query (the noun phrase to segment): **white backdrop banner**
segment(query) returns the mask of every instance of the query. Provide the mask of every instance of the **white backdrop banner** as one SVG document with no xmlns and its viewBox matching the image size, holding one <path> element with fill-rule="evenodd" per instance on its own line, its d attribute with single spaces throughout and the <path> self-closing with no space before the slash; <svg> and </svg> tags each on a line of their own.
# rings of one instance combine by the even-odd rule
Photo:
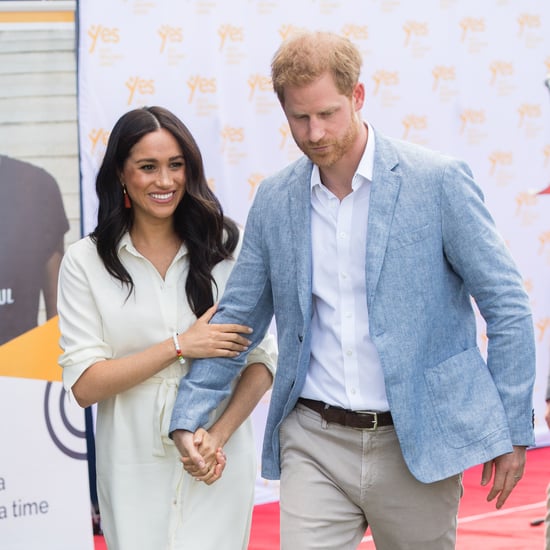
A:
<svg viewBox="0 0 550 550">
<path fill-rule="evenodd" d="M 539 445 L 549 439 L 543 415 L 550 340 L 550 196 L 532 194 L 550 183 L 550 96 L 543 82 L 550 69 L 550 5 L 544 0 L 525 0 L 520 3 L 509 0 L 426 0 L 421 3 L 402 0 L 132 0 L 98 0 L 80 3 L 79 84 L 80 137 L 84 226 L 87 233 L 95 227 L 96 209 L 94 178 L 112 125 L 123 112 L 144 105 L 162 105 L 176 112 L 192 130 L 203 152 L 207 175 L 227 214 L 243 224 L 258 183 L 299 155 L 270 83 L 270 60 L 282 39 L 295 30 L 303 28 L 335 31 L 349 37 L 360 49 L 364 58 L 362 77 L 367 93 L 364 115 L 378 130 L 467 160 L 486 195 L 486 201 L 523 274 L 532 303 L 537 340 L 536 427 Z M 485 349 L 484 325 L 480 322 L 479 345 Z M 265 415 L 267 402 L 261 404 L 255 418 Z"/>
</svg>

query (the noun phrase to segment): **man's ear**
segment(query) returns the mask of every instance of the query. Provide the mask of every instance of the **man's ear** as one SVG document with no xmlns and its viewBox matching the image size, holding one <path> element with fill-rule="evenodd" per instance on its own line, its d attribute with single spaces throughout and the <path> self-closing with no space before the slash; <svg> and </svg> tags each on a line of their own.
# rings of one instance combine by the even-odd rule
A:
<svg viewBox="0 0 550 550">
<path fill-rule="evenodd" d="M 357 83 L 353 91 L 352 95 L 353 105 L 355 110 L 357 111 L 361 110 L 364 104 L 365 98 L 365 89 L 363 83 Z"/>
</svg>

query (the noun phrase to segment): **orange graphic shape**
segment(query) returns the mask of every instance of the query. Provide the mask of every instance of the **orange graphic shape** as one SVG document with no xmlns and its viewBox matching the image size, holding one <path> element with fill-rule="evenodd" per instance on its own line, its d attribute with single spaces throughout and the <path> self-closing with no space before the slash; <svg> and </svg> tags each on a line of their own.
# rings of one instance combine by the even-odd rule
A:
<svg viewBox="0 0 550 550">
<path fill-rule="evenodd" d="M 0 23 L 42 23 L 49 22 L 74 23 L 75 19 L 74 11 L 37 11 L 31 12 L 15 11 L 6 12 L 0 13 Z"/>
<path fill-rule="evenodd" d="M 60 336 L 57 315 L 40 326 L 27 332 L 0 346 L 0 376 L 36 379 L 50 381 L 62 381 L 62 370 L 57 361 L 62 351 L 58 344 Z"/>
</svg>

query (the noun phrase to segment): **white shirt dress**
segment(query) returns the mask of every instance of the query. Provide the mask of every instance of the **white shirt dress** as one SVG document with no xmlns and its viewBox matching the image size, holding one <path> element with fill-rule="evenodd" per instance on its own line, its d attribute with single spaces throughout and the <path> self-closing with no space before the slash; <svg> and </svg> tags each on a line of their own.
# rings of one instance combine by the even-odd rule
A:
<svg viewBox="0 0 550 550">
<path fill-rule="evenodd" d="M 228 459 L 222 478 L 210 486 L 196 481 L 183 470 L 177 449 L 168 436 L 168 428 L 179 381 L 192 363 L 188 358 L 183 366 L 175 359 L 171 365 L 141 384 L 97 404 L 96 453 L 98 491 L 102 527 L 109 550 L 243 550 L 247 549 L 257 467 L 251 420 L 247 419 L 223 447 Z M 119 257 L 134 281 L 134 292 L 128 295 L 128 288 L 108 274 L 91 239 L 87 237 L 70 246 L 63 260 L 59 280 L 58 303 L 62 353 L 59 362 L 63 369 L 64 386 L 69 390 L 85 370 L 97 361 L 121 357 L 138 352 L 168 338 L 175 332 L 182 333 L 196 321 L 185 296 L 185 282 L 188 271 L 188 253 L 183 244 L 163 279 L 153 265 L 136 250 L 127 233 L 118 246 Z M 249 354 L 248 363 L 263 362 L 273 373 L 276 361 L 276 347 L 273 337 L 267 336 L 261 344 Z M 217 299 L 221 296 L 235 260 L 225 260 L 215 266 L 213 273 L 218 289 Z M 211 414 L 211 420 L 220 415 L 227 401 Z"/>
</svg>

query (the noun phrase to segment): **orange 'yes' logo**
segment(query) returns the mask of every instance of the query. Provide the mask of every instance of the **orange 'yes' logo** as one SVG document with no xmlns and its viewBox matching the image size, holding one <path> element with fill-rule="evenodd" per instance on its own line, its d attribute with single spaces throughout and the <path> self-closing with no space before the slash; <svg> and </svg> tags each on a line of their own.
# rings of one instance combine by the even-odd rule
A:
<svg viewBox="0 0 550 550">
<path fill-rule="evenodd" d="M 527 118 L 541 118 L 541 109 L 540 105 L 536 104 L 523 104 L 518 108 L 519 120 L 518 127 L 521 127 Z"/>
<path fill-rule="evenodd" d="M 183 31 L 181 27 L 172 27 L 169 25 L 162 25 L 157 32 L 161 39 L 160 53 L 163 53 L 168 42 L 183 42 Z"/>
<path fill-rule="evenodd" d="M 537 197 L 531 193 L 525 191 L 518 194 L 515 199 L 516 205 L 516 215 L 519 215 L 524 207 L 529 206 L 534 206 L 537 202 Z"/>
<path fill-rule="evenodd" d="M 404 130 L 403 139 L 407 139 L 408 136 L 411 129 L 420 130 L 425 130 L 427 127 L 427 120 L 426 116 L 407 115 L 402 121 L 403 127 L 404 125 Z"/>
<path fill-rule="evenodd" d="M 233 127 L 226 125 L 223 129 L 221 134 L 223 146 L 224 148 L 227 142 L 233 143 L 242 142 L 244 141 L 244 128 L 240 127 Z"/>
<path fill-rule="evenodd" d="M 434 81 L 432 89 L 435 91 L 438 87 L 441 80 L 452 81 L 456 80 L 455 66 L 437 66 L 432 70 L 432 74 L 434 78 Z"/>
<path fill-rule="evenodd" d="M 462 31 L 461 40 L 463 43 L 466 39 L 468 33 L 473 32 L 481 32 L 485 31 L 485 22 L 483 18 L 478 19 L 471 17 L 466 17 L 460 21 L 459 25 Z"/>
<path fill-rule="evenodd" d="M 495 151 L 489 156 L 490 168 L 490 175 L 493 175 L 496 169 L 497 165 L 508 166 L 513 164 L 513 154 L 510 152 L 499 151 Z"/>
<path fill-rule="evenodd" d="M 219 50 L 222 50 L 227 39 L 233 42 L 242 42 L 244 39 L 244 32 L 242 27 L 238 27 L 228 24 L 219 27 L 218 32 L 219 37 L 220 35 L 220 45 Z"/>
<path fill-rule="evenodd" d="M 91 142 L 91 152 L 94 152 L 98 144 L 100 143 L 106 147 L 108 140 L 109 136 L 109 132 L 108 132 L 102 128 L 99 129 L 92 129 L 88 135 Z"/>
<path fill-rule="evenodd" d="M 399 83 L 399 79 L 398 72 L 392 72 L 383 70 L 379 70 L 372 77 L 375 83 L 375 88 L 373 92 L 373 96 L 377 94 L 382 84 L 388 86 L 392 85 L 396 85 Z"/>
<path fill-rule="evenodd" d="M 192 103 L 193 100 L 197 91 L 201 93 L 215 93 L 217 89 L 217 84 L 215 78 L 207 78 L 196 75 L 187 79 L 187 84 L 190 89 L 190 95 L 189 93 L 188 103 Z"/>
<path fill-rule="evenodd" d="M 541 27 L 541 20 L 539 15 L 529 14 L 521 14 L 517 20 L 519 27 L 519 35 L 521 36 L 526 28 L 537 29 Z"/>
<path fill-rule="evenodd" d="M 536 323 L 536 327 L 539 331 L 539 335 L 538 340 L 540 343 L 544 338 L 546 330 L 550 327 L 550 317 L 546 317 L 541 319 Z"/>
<path fill-rule="evenodd" d="M 154 80 L 150 79 L 150 80 L 143 79 L 139 77 L 132 77 L 127 80 L 125 84 L 129 91 L 129 95 L 127 104 L 130 105 L 133 101 L 135 94 L 138 93 L 142 95 L 150 95 L 154 94 L 155 90 L 154 85 Z"/>
<path fill-rule="evenodd" d="M 257 74 L 249 76 L 248 82 L 250 89 L 249 101 L 251 101 L 255 95 L 256 91 L 264 92 L 268 91 L 272 91 L 272 79 L 262 75 Z"/>
<path fill-rule="evenodd" d="M 110 43 L 112 44 L 120 42 L 119 32 L 119 28 L 111 28 L 105 27 L 101 25 L 93 25 L 89 28 L 87 33 L 91 40 L 91 43 L 88 52 L 92 54 L 95 50 L 98 41 L 105 43 Z"/>
<path fill-rule="evenodd" d="M 491 85 L 495 83 L 498 76 L 509 76 L 513 75 L 514 71 L 513 65 L 511 62 L 499 61 L 495 61 L 490 64 L 489 68 L 491 75 L 491 82 L 490 80 Z"/>
<path fill-rule="evenodd" d="M 410 42 L 411 36 L 428 36 L 429 32 L 428 24 L 420 22 L 414 21 L 408 21 L 404 24 L 403 29 L 405 33 L 405 42 L 404 44 L 406 48 Z"/>
<path fill-rule="evenodd" d="M 287 39 L 288 37 L 294 33 L 302 31 L 306 29 L 302 27 L 298 27 L 294 25 L 288 24 L 289 25 L 284 25 L 280 27 L 278 33 L 283 41 Z"/>
<path fill-rule="evenodd" d="M 485 122 L 485 113 L 483 110 L 479 110 L 467 109 L 461 114 L 460 118 L 462 122 L 460 133 L 462 134 L 466 128 L 467 124 L 481 124 Z"/>
<path fill-rule="evenodd" d="M 549 231 L 542 233 L 539 237 L 540 246 L 539 251 L 539 256 L 543 253 L 546 246 L 550 244 L 550 231 Z"/>
<path fill-rule="evenodd" d="M 365 40 L 369 38 L 368 26 L 361 26 L 353 24 L 348 24 L 343 27 L 342 31 L 342 35 L 352 40 Z"/>
</svg>

